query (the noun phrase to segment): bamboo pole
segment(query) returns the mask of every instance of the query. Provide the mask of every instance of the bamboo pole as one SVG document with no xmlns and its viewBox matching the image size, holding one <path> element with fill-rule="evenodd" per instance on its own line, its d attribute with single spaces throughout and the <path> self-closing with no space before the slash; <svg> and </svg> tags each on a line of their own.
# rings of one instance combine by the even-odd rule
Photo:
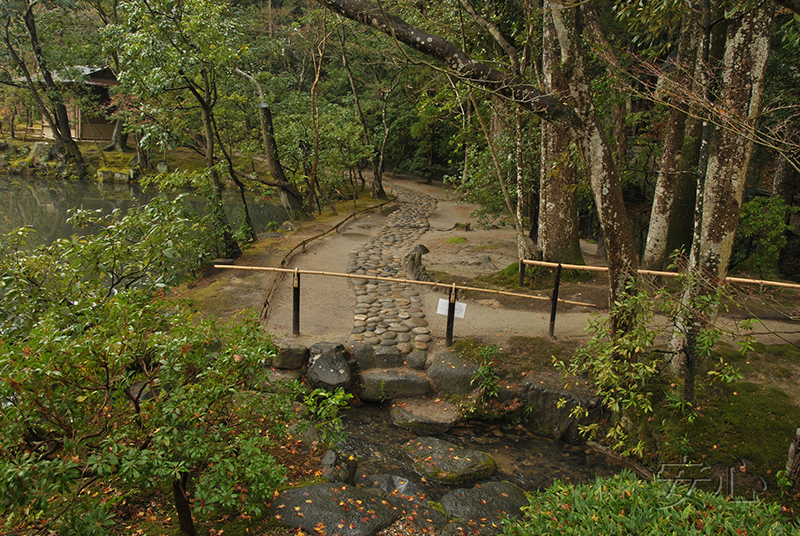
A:
<svg viewBox="0 0 800 536">
<path fill-rule="evenodd" d="M 313 275 L 317 275 L 355 279 L 366 279 L 380 281 L 414 284 L 445 288 L 452 288 L 454 285 L 408 279 L 402 279 L 356 274 L 347 274 L 332 272 L 309 270 L 301 270 L 282 268 L 226 265 L 213 265 L 214 268 L 225 269 L 230 269 L 250 271 L 267 271 L 289 273 L 295 273 Z M 551 298 L 544 296 L 538 296 L 525 294 L 463 286 L 454 286 L 460 290 L 470 291 L 547 301 L 550 302 Z M 570 305 L 589 307 L 596 307 L 596 304 L 592 304 L 568 300 L 563 300 L 559 299 L 558 302 Z"/>
<path fill-rule="evenodd" d="M 726 277 L 725 281 L 729 283 L 749 284 L 753 284 L 800 290 L 800 284 L 787 283 L 775 281 L 733 277 Z M 597 272 L 608 272 L 608 267 L 561 264 L 563 269 L 578 270 Z M 675 272 L 648 270 L 637 270 L 637 274 L 665 277 L 677 277 L 682 274 Z M 555 269 L 559 266 L 558 263 L 530 260 L 524 259 L 522 264 L 546 267 Z"/>
</svg>

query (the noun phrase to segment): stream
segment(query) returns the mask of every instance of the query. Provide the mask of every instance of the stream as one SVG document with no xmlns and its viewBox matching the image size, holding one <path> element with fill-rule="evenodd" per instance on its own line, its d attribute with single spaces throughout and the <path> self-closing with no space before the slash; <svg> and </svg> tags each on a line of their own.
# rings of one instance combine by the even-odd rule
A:
<svg viewBox="0 0 800 536">
<path fill-rule="evenodd" d="M 479 450 L 491 455 L 497 463 L 498 469 L 488 480 L 497 481 L 508 481 L 527 491 L 547 488 L 557 479 L 568 483 L 587 482 L 598 476 L 612 476 L 628 466 L 585 445 L 571 445 L 537 435 L 522 425 L 516 426 L 469 421 L 460 424 L 438 438 L 464 448 Z M 348 437 L 341 450 L 354 456 L 358 461 L 358 474 L 390 474 L 404 477 L 416 483 L 436 498 L 456 488 L 473 487 L 468 484 L 449 486 L 422 480 L 414 471 L 401 445 L 417 437 L 416 433 L 394 425 L 388 413 L 388 405 L 365 405 L 347 410 L 343 415 Z"/>
</svg>

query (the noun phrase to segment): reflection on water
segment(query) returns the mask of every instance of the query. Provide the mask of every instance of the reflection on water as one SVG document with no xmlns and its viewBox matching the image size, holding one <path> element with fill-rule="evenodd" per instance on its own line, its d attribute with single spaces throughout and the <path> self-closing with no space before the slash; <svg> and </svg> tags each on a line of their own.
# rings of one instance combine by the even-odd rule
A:
<svg viewBox="0 0 800 536">
<path fill-rule="evenodd" d="M 4 234 L 18 227 L 30 226 L 37 230 L 38 238 L 30 237 L 33 243 L 49 243 L 58 238 L 70 236 L 75 230 L 65 222 L 70 209 L 102 210 L 105 215 L 116 209 L 126 212 L 131 207 L 146 204 L 161 193 L 154 189 L 145 189 L 134 183 L 100 183 L 88 181 L 75 182 L 49 178 L 37 178 L 17 176 L 0 176 L 0 231 Z M 280 207 L 252 197 L 248 201 L 248 206 L 257 233 L 265 233 L 270 222 L 282 222 L 287 219 L 286 212 Z M 230 192 L 226 202 L 226 211 L 232 223 L 242 221 L 241 206 L 238 196 Z M 202 212 L 206 203 L 204 199 L 195 195 L 189 195 L 184 198 L 194 212 Z"/>
<path fill-rule="evenodd" d="M 626 466 L 584 445 L 571 445 L 533 434 L 523 426 L 507 427 L 476 422 L 468 422 L 460 425 L 439 438 L 464 448 L 479 450 L 491 455 L 497 463 L 498 471 L 488 480 L 502 480 L 511 482 L 528 491 L 546 488 L 557 479 L 570 483 L 591 481 L 597 476 L 609 476 L 619 472 Z M 424 482 L 414 472 L 409 459 L 401 447 L 407 442 L 417 437 L 415 433 L 393 425 L 388 414 L 388 406 L 366 405 L 349 409 L 344 416 L 349 438 L 341 450 L 354 455 L 359 462 L 358 474 L 377 474 L 384 473 L 406 477 L 420 485 L 429 493 L 437 497 L 457 487 L 472 487 L 466 484 L 451 487 Z"/>
</svg>

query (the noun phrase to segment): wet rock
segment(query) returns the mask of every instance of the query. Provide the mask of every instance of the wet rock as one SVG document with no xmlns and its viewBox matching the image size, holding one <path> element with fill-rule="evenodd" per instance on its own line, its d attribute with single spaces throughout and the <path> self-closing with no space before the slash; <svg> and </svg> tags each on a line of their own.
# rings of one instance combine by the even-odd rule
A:
<svg viewBox="0 0 800 536">
<path fill-rule="evenodd" d="M 453 444 L 431 437 L 424 437 L 411 440 L 402 447 L 412 460 L 414 468 L 419 474 L 430 480 L 447 484 L 456 484 L 485 479 L 496 471 L 496 462 L 490 455 L 476 450 L 464 449 Z"/>
<path fill-rule="evenodd" d="M 529 504 L 523 490 L 516 486 L 507 482 L 488 482 L 476 485 L 473 489 L 461 489 L 455 490 L 443 496 L 440 501 L 446 513 L 455 519 L 441 531 L 442 535 L 459 535 L 467 534 L 474 535 L 493 536 L 502 532 L 502 518 L 518 518 L 521 514 L 521 508 Z"/>
<path fill-rule="evenodd" d="M 360 398 L 365 401 L 374 402 L 381 402 L 398 398 L 408 398 L 422 396 L 431 391 L 430 381 L 425 375 L 415 371 L 396 369 L 383 370 L 375 369 L 361 375 L 361 387 Z"/>
<path fill-rule="evenodd" d="M 419 487 L 405 478 L 386 474 L 364 476 L 357 480 L 357 484 L 367 487 L 378 488 L 387 494 L 388 500 L 392 506 L 401 511 L 403 516 L 412 520 L 413 525 L 420 531 L 427 533 L 432 533 L 448 524 L 449 518 L 444 513 L 429 506 L 429 502 L 426 496 Z"/>
<path fill-rule="evenodd" d="M 357 467 L 357 460 L 351 455 L 348 456 L 330 449 L 323 457 L 321 461 L 322 471 L 321 477 L 330 482 L 336 482 L 354 484 L 354 478 Z"/>
<path fill-rule="evenodd" d="M 438 399 L 434 400 L 420 399 L 404 399 L 395 401 L 390 409 L 389 414 L 394 424 L 413 431 L 419 434 L 434 435 L 445 433 L 458 423 L 461 419 L 461 414 L 458 408 L 447 402 Z"/>
<path fill-rule="evenodd" d="M 311 534 L 316 533 L 316 526 L 324 526 L 327 534 L 345 536 L 371 536 L 391 525 L 401 513 L 389 503 L 385 493 L 375 490 L 367 490 L 346 484 L 320 484 L 283 491 L 272 504 L 271 515 L 282 524 L 295 528 L 300 528 Z"/>
<path fill-rule="evenodd" d="M 273 367 L 280 369 L 295 370 L 299 369 L 308 362 L 310 353 L 307 347 L 299 345 L 280 346 L 278 353 L 273 359 Z"/>
<path fill-rule="evenodd" d="M 350 365 L 344 354 L 344 348 L 341 344 L 325 343 L 318 343 L 309 348 L 311 354 L 307 376 L 312 386 L 332 391 L 340 387 L 347 388 L 352 384 L 352 375 Z"/>
<path fill-rule="evenodd" d="M 435 385 L 438 392 L 448 394 L 469 394 L 473 389 L 472 380 L 473 376 L 477 369 L 476 365 L 470 362 L 464 360 L 447 351 L 442 351 L 435 354 L 431 364 L 426 372 Z"/>
</svg>

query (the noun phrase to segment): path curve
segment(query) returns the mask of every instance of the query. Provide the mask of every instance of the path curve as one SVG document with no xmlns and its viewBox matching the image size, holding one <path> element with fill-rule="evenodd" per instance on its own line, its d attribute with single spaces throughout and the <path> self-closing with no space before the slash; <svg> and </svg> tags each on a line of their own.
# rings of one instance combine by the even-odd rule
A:
<svg viewBox="0 0 800 536">
<path fill-rule="evenodd" d="M 431 287 L 408 283 L 379 283 L 362 279 L 353 280 L 315 275 L 302 275 L 301 283 L 300 337 L 292 336 L 292 277 L 285 276 L 274 292 L 265 326 L 278 343 L 312 344 L 323 341 L 349 343 L 364 341 L 377 345 L 396 346 L 404 352 L 416 349 L 431 350 L 444 344 L 447 317 L 436 313 L 439 302 L 445 295 Z M 472 229 L 479 229 L 477 218 L 471 215 L 476 206 L 458 201 L 440 186 L 395 180 L 388 183 L 400 193 L 397 201 L 371 213 L 359 216 L 336 232 L 312 244 L 304 254 L 296 255 L 287 268 L 391 277 L 406 279 L 402 264 L 403 257 L 417 245 L 464 235 L 470 240 L 480 239 L 508 245 L 507 250 L 488 249 L 483 262 L 488 275 L 515 261 L 514 232 L 511 228 L 465 231 L 453 229 L 456 223 L 470 224 Z M 478 338 L 502 345 L 510 336 L 547 337 L 549 325 L 549 302 L 532 301 L 528 310 L 506 309 L 488 294 L 485 299 L 468 300 L 465 318 L 455 320 L 454 338 Z M 565 307 L 559 312 L 556 336 L 561 339 L 585 338 L 584 328 L 593 309 L 578 307 Z M 455 251 L 440 259 L 435 251 L 425 256 L 424 262 L 456 273 L 474 260 L 465 259 L 455 247 Z M 469 266 L 471 273 L 481 268 Z"/>
</svg>

